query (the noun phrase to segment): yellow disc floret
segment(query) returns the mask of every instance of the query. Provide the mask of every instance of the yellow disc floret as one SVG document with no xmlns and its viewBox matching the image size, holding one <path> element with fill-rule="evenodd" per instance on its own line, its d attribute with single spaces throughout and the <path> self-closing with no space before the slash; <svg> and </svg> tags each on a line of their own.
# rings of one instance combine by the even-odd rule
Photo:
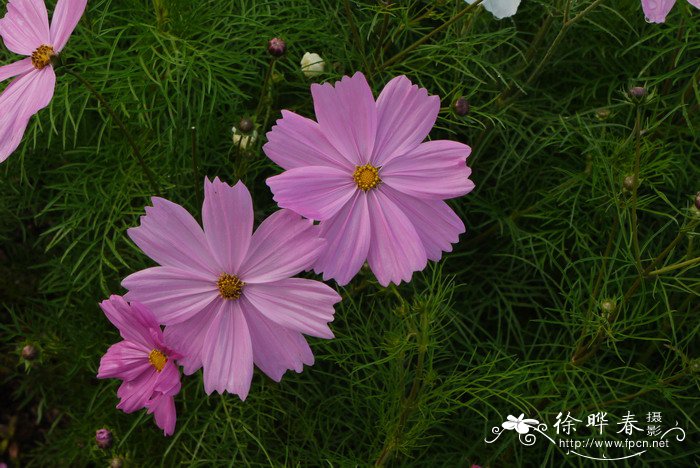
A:
<svg viewBox="0 0 700 468">
<path fill-rule="evenodd" d="M 31 56 L 31 60 L 33 65 L 36 69 L 40 70 L 44 68 L 49 65 L 52 59 L 56 55 L 52 46 L 48 45 L 42 45 L 33 52 Z"/>
<path fill-rule="evenodd" d="M 358 188 L 364 191 L 371 190 L 381 183 L 381 180 L 379 176 L 379 169 L 369 164 L 361 166 L 357 166 L 353 176 Z"/>
<path fill-rule="evenodd" d="M 159 372 L 161 372 L 165 366 L 167 362 L 167 358 L 165 354 L 157 349 L 153 349 L 149 354 L 149 361 L 152 366 Z"/>
<path fill-rule="evenodd" d="M 221 297 L 226 300 L 237 299 L 241 297 L 243 286 L 246 284 L 236 276 L 225 273 L 220 275 L 217 281 L 217 286 L 219 290 Z"/>
</svg>

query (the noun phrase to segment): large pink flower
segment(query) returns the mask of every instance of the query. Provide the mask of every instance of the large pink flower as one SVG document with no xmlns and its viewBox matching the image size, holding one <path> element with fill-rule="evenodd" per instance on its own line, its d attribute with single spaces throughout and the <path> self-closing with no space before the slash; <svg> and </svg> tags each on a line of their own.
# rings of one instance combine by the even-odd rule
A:
<svg viewBox="0 0 700 468">
<path fill-rule="evenodd" d="M 101 360 L 97 378 L 115 378 L 124 380 L 117 393 L 121 400 L 117 407 L 128 413 L 146 407 L 149 414 L 153 413 L 157 425 L 164 430 L 165 435 L 173 435 L 176 421 L 176 411 L 173 397 L 179 392 L 181 387 L 178 367 L 175 362 L 180 356 L 167 346 L 161 329 L 152 312 L 142 305 L 134 302 L 129 304 L 121 296 L 112 296 L 107 300 L 103 301 L 100 305 L 106 316 L 119 331 L 124 340 L 111 346 Z"/>
<path fill-rule="evenodd" d="M 54 12 L 51 25 L 49 26 L 47 10 L 43 0 L 9 0 L 6 14 L 0 21 L 0 35 L 9 51 L 28 57 L 19 61 L 0 67 L 0 82 L 13 77 L 18 76 L 4 91 L 0 96 L 0 162 L 4 161 L 18 146 L 31 117 L 49 104 L 54 93 L 56 76 L 53 69 L 52 58 L 61 52 L 82 15 L 86 7 L 87 0 L 59 0 Z"/>
<path fill-rule="evenodd" d="M 268 134 L 264 152 L 286 171 L 267 180 L 280 207 L 290 209 L 308 218 L 321 221 L 321 237 L 328 239 L 327 246 L 314 268 L 326 279 L 333 278 L 341 285 L 348 283 L 367 260 L 381 285 L 410 281 L 413 272 L 424 269 L 428 259 L 438 261 L 444 251 L 449 252 L 465 229 L 463 223 L 443 200 L 464 195 L 474 188 L 466 162 L 471 150 L 469 146 L 453 141 L 439 140 L 422 143 L 435 123 L 440 107 L 439 98 L 414 85 L 404 76 L 396 77 L 386 85 L 376 102 L 364 76 L 358 72 L 352 77 L 346 77 L 334 85 L 311 85 L 317 122 L 287 111 Z"/>
<path fill-rule="evenodd" d="M 206 393 L 230 391 L 245 399 L 250 389 L 254 363 L 277 382 L 289 368 L 301 373 L 304 364 L 313 365 L 313 355 L 302 333 L 323 338 L 334 337 L 327 323 L 333 320 L 334 306 L 341 297 L 330 287 L 318 281 L 290 277 L 311 267 L 325 243 L 318 235 L 319 228 L 291 211 L 282 210 L 270 215 L 253 234 L 253 208 L 250 194 L 241 181 L 233 188 L 217 179 L 205 182 L 205 198 L 202 215 L 204 230 L 183 207 L 161 198 L 152 198 L 153 207 L 147 207 L 139 227 L 128 230 L 130 237 L 147 255 L 161 265 L 132 274 L 121 283 L 128 290 L 127 299 L 142 302 L 151 308 L 160 322 L 166 325 L 165 336 L 184 357 L 179 360 L 188 375 L 203 367 Z"/>
<path fill-rule="evenodd" d="M 661 23 L 665 22 L 667 15 L 675 4 L 677 0 L 642 0 L 642 6 L 647 20 L 654 23 Z M 688 0 L 689 3 L 695 7 L 700 8 L 700 0 Z"/>
</svg>

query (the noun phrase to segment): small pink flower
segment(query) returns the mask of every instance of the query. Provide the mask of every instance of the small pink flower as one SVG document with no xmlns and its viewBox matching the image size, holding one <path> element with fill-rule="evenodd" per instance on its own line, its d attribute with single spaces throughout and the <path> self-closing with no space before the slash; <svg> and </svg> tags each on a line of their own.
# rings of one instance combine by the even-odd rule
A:
<svg viewBox="0 0 700 468">
<path fill-rule="evenodd" d="M 205 180 L 205 197 L 202 213 L 204 230 L 184 208 L 165 199 L 154 197 L 139 227 L 128 230 L 130 237 L 147 255 L 161 265 L 135 273 L 124 279 L 122 285 L 129 290 L 126 298 L 144 303 L 151 308 L 160 322 L 166 325 L 165 336 L 184 357 L 179 360 L 188 375 L 203 367 L 205 391 L 210 395 L 213 391 L 234 393 L 244 400 L 250 389 L 254 364 L 277 382 L 289 368 L 301 373 L 304 364 L 313 365 L 313 355 L 302 333 L 323 338 L 334 337 L 327 323 L 333 320 L 334 306 L 341 297 L 330 287 L 318 281 L 290 277 L 312 267 L 325 243 L 318 236 L 318 227 L 287 209 L 270 215 L 253 234 L 253 208 L 250 194 L 241 181 L 233 188 L 217 178 L 212 182 Z"/>
<path fill-rule="evenodd" d="M 410 281 L 413 272 L 423 270 L 429 260 L 439 261 L 443 252 L 450 252 L 465 228 L 461 220 L 443 200 L 468 194 L 474 187 L 466 161 L 471 151 L 469 146 L 454 141 L 438 140 L 422 143 L 434 125 L 440 108 L 439 98 L 414 85 L 404 76 L 395 77 L 386 85 L 376 101 L 363 74 L 358 72 L 352 77 L 346 77 L 334 85 L 311 85 L 317 122 L 287 111 L 268 135 L 265 153 L 286 171 L 267 180 L 279 207 L 290 209 L 308 218 L 320 221 L 321 237 L 327 240 L 327 247 L 313 268 L 326 279 L 334 278 L 340 285 L 347 284 L 367 261 L 381 285 Z"/>
<path fill-rule="evenodd" d="M 642 6 L 647 20 L 654 23 L 661 23 L 665 22 L 667 16 L 670 11 L 676 2 L 676 0 L 642 0 Z M 700 0 L 687 0 L 690 4 L 700 9 Z"/>
<path fill-rule="evenodd" d="M 0 67 L 0 82 L 13 77 L 18 76 L 0 95 L 0 162 L 4 161 L 18 146 L 31 117 L 49 104 L 53 96 L 56 78 L 51 60 L 61 52 L 82 15 L 86 7 L 87 0 L 59 0 L 54 11 L 51 26 L 49 26 L 47 10 L 43 0 L 9 0 L 6 14 L 0 21 L 0 35 L 9 51 L 28 57 L 17 62 Z"/>
<path fill-rule="evenodd" d="M 152 312 L 144 306 L 135 302 L 129 304 L 121 296 L 112 296 L 107 300 L 103 301 L 100 306 L 109 320 L 119 331 L 124 340 L 111 346 L 101 360 L 97 378 L 116 378 L 124 380 L 117 393 L 121 400 L 117 407 L 128 414 L 144 407 L 148 409 L 148 414 L 154 414 L 156 423 L 168 436 L 173 434 L 176 421 L 174 397 L 181 389 L 179 371 L 175 361 L 180 355 L 170 350 L 163 337 L 163 333 Z"/>
</svg>

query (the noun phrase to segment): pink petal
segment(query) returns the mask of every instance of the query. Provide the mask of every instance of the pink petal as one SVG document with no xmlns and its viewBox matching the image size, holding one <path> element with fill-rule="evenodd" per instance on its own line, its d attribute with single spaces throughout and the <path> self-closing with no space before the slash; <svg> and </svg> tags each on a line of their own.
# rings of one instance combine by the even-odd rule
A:
<svg viewBox="0 0 700 468">
<path fill-rule="evenodd" d="M 334 311 L 334 305 L 342 299 L 333 289 L 321 282 L 313 280 L 300 278 L 289 278 L 271 283 L 247 285 L 242 299 L 263 315 L 279 325 L 305 334 L 322 338 L 333 338 L 333 334 L 327 323 L 333 321 Z"/>
<path fill-rule="evenodd" d="M 151 311 L 140 304 L 136 303 L 129 304 L 122 296 L 113 295 L 107 300 L 105 300 L 99 305 L 109 320 L 119 331 L 121 336 L 126 340 L 132 342 L 137 343 L 149 351 L 157 346 L 156 340 L 162 341 L 162 337 L 159 325 Z M 154 330 L 157 335 L 154 337 Z"/>
<path fill-rule="evenodd" d="M 427 264 L 427 255 L 420 238 L 413 225 L 404 213 L 385 195 L 379 190 L 373 190 L 368 193 L 369 198 L 368 205 L 371 221 L 371 227 L 372 237 L 368 257 L 368 263 L 380 284 L 385 287 L 392 282 L 398 285 L 401 281 L 410 281 L 413 272 L 423 270 Z"/>
<path fill-rule="evenodd" d="M 146 305 L 151 309 L 159 322 L 166 325 L 170 325 L 182 322 L 191 318 L 217 299 L 219 295 L 218 288 L 216 284 L 217 276 L 192 270 L 188 271 L 172 267 L 152 267 L 132 274 L 122 281 L 122 286 L 130 291 L 124 297 L 130 301 L 137 301 Z"/>
<path fill-rule="evenodd" d="M 268 142 L 263 147 L 265 154 L 277 164 L 286 170 L 306 166 L 326 166 L 342 168 L 351 172 L 355 170 L 355 165 L 337 151 L 327 139 L 316 122 L 284 109 L 282 113 L 283 118 L 278 120 L 276 125 L 267 134 Z"/>
<path fill-rule="evenodd" d="M 471 171 L 465 162 L 471 151 L 470 147 L 461 143 L 445 140 L 438 140 L 424 143 L 412 151 L 393 159 L 381 169 L 380 174 L 381 180 L 387 185 L 406 194 L 421 198 L 436 198 L 443 199 L 454 198 L 467 194 L 474 188 L 474 184 L 469 178 Z"/>
<path fill-rule="evenodd" d="M 688 0 L 689 3 L 697 8 L 699 8 L 700 10 L 700 0 Z"/>
<path fill-rule="evenodd" d="M 336 168 L 319 166 L 308 166 L 288 170 L 279 175 L 268 178 L 266 182 L 274 194 L 274 199 L 278 204 L 280 208 L 288 208 L 308 218 L 316 220 L 324 220 L 329 218 L 339 211 L 357 190 L 356 184 L 353 179 L 351 172 Z"/>
<path fill-rule="evenodd" d="M 148 414 L 154 414 L 156 425 L 164 431 L 164 435 L 169 436 L 174 433 L 176 422 L 176 410 L 173 397 L 161 394 L 158 394 L 145 404 L 148 409 Z"/>
<path fill-rule="evenodd" d="M 238 302 L 230 300 L 225 302 L 223 307 L 212 322 L 205 338 L 202 356 L 204 375 L 205 393 L 210 394 L 215 391 L 222 393 L 226 391 L 236 394 L 244 401 L 247 396 L 250 388 L 253 372 L 253 356 L 251 338 L 246 320 Z"/>
<path fill-rule="evenodd" d="M 246 283 L 258 283 L 275 281 L 293 276 L 311 267 L 322 251 L 325 241 L 319 238 L 319 228 L 310 221 L 302 218 L 294 212 L 287 210 L 279 210 L 271 215 L 261 224 L 253 235 L 250 248 L 240 270 L 240 279 Z"/>
<path fill-rule="evenodd" d="M 172 396 L 180 392 L 181 386 L 180 377 L 178 367 L 170 358 L 166 364 L 158 374 L 156 383 L 154 387 L 154 392 Z"/>
<path fill-rule="evenodd" d="M 0 22 L 0 33 L 7 48 L 14 53 L 28 56 L 41 45 L 50 45 L 51 41 L 49 32 L 48 13 L 43 0 L 9 0 L 7 4 L 7 12 Z"/>
<path fill-rule="evenodd" d="M 377 126 L 377 135 L 372 160 L 377 167 L 388 163 L 394 157 L 416 148 L 428 135 L 435 123 L 440 109 L 440 100 L 438 96 L 429 96 L 426 89 L 413 85 L 406 76 L 398 76 L 390 81 L 384 88 L 377 100 L 378 121 Z"/>
<path fill-rule="evenodd" d="M 323 280 L 335 279 L 340 286 L 347 284 L 358 272 L 366 260 L 370 244 L 370 219 L 367 204 L 367 194 L 357 191 L 353 199 L 349 202 L 333 217 L 320 223 L 320 237 L 326 239 L 326 245 L 313 269 L 318 273 L 323 273 Z"/>
<path fill-rule="evenodd" d="M 34 69 L 31 58 L 26 58 L 6 65 L 0 66 L 0 82 L 18 75 L 30 72 Z"/>
<path fill-rule="evenodd" d="M 254 363 L 268 376 L 275 381 L 279 382 L 286 370 L 293 370 L 300 374 L 303 370 L 303 365 L 313 365 L 314 357 L 310 347 L 301 333 L 283 327 L 270 320 L 244 302 L 240 305 L 245 314 L 251 335 Z"/>
<path fill-rule="evenodd" d="M 58 2 L 52 16 L 52 20 L 50 28 L 51 42 L 56 52 L 60 52 L 68 41 L 72 33 L 83 14 L 86 8 L 87 0 L 58 0 Z"/>
<path fill-rule="evenodd" d="M 205 338 L 211 324 L 217 317 L 218 311 L 224 305 L 224 300 L 218 300 L 213 302 L 207 307 L 187 320 L 178 324 L 166 326 L 164 333 L 166 345 L 183 356 L 177 362 L 183 366 L 183 370 L 186 375 L 190 375 L 202 367 L 202 360 L 201 356 L 204 345 Z"/>
<path fill-rule="evenodd" d="M 665 22 L 667 16 L 670 11 L 676 2 L 676 0 L 642 0 L 642 5 L 644 13 L 648 21 L 655 23 L 661 23 Z"/>
<path fill-rule="evenodd" d="M 51 66 L 40 70 L 33 70 L 20 76 L 10 83 L 0 96 L 0 107 L 3 111 L 0 117 L 0 162 L 4 161 L 19 145 L 28 123 L 30 117 L 49 104 L 54 92 L 56 76 Z"/>
<path fill-rule="evenodd" d="M 150 349 L 139 344 L 126 341 L 122 341 L 111 346 L 103 356 L 102 356 L 97 376 L 99 378 L 117 378 L 127 381 L 136 379 L 145 372 L 153 369 L 148 359 Z"/>
<path fill-rule="evenodd" d="M 465 227 L 462 221 L 448 205 L 443 200 L 421 199 L 406 195 L 396 191 L 387 186 L 383 186 L 381 190 L 408 218 L 413 225 L 425 248 L 429 260 L 438 261 L 441 257 L 443 252 L 452 252 L 452 244 L 459 242 L 459 234 L 465 233 Z"/>
<path fill-rule="evenodd" d="M 205 197 L 202 211 L 204 231 L 212 253 L 226 273 L 233 274 L 237 272 L 244 257 L 247 252 L 253 230 L 253 208 L 252 201 L 249 191 L 243 183 L 239 181 L 233 188 L 216 177 L 212 183 L 207 178 L 204 185 Z"/>
<path fill-rule="evenodd" d="M 161 265 L 175 267 L 187 270 L 194 270 L 213 274 L 217 277 L 223 272 L 223 268 L 215 260 L 211 253 L 204 233 L 193 217 L 181 206 L 167 200 L 157 197 L 152 198 L 153 207 L 145 207 L 146 215 L 140 218 L 141 223 L 139 227 L 128 229 L 128 235 L 144 253 Z"/>
<path fill-rule="evenodd" d="M 333 86 L 327 83 L 323 84 L 313 84 L 311 88 L 317 120 L 321 129 L 331 143 L 337 148 L 339 152 L 353 164 L 359 166 L 367 163 L 372 154 L 377 128 L 377 111 L 372 92 L 363 74 L 358 72 L 352 77 L 345 77 Z"/>
<path fill-rule="evenodd" d="M 147 401 L 151 398 L 157 379 L 158 373 L 153 367 L 151 370 L 143 373 L 134 380 L 126 381 L 122 383 L 117 392 L 118 396 L 121 400 L 117 407 L 128 414 L 146 406 Z"/>
</svg>

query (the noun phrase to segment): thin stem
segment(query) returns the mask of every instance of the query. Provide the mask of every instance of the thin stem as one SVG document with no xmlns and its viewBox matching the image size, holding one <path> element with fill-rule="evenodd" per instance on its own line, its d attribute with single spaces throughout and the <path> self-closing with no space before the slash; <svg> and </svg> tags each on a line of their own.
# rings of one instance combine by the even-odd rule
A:
<svg viewBox="0 0 700 468">
<path fill-rule="evenodd" d="M 400 437 L 404 430 L 407 423 L 408 419 L 415 410 L 417 405 L 417 400 L 423 385 L 425 375 L 425 359 L 429 343 L 429 320 L 427 307 L 421 305 L 420 320 L 420 328 L 417 334 L 418 340 L 418 353 L 414 379 L 411 386 L 408 396 L 402 401 L 402 407 L 398 422 L 395 429 L 389 437 L 375 463 L 375 467 L 382 467 L 391 459 L 397 448 Z"/>
<path fill-rule="evenodd" d="M 76 72 L 64 66 L 62 70 L 73 76 L 81 82 L 86 88 L 100 103 L 105 109 L 124 135 L 132 150 L 134 156 L 140 165 L 145 175 L 148 180 L 152 190 L 155 195 L 160 196 L 160 191 L 153 174 L 147 165 L 135 141 L 122 121 L 106 100 L 95 88 L 89 81 Z"/>
<path fill-rule="evenodd" d="M 201 177 L 199 173 L 199 167 L 197 158 L 196 143 L 196 133 L 197 135 L 196 127 L 192 126 L 191 129 L 191 153 L 193 170 L 194 186 L 195 195 L 197 206 L 202 206 L 202 182 Z"/>
<path fill-rule="evenodd" d="M 432 31 L 398 53 L 382 64 L 380 70 L 388 67 L 401 60 L 405 56 L 427 41 L 453 24 L 482 3 L 483 0 L 478 0 L 464 8 L 449 20 L 436 28 Z"/>
<path fill-rule="evenodd" d="M 683 268 L 694 265 L 700 262 L 700 256 L 692 259 L 682 262 L 674 264 L 652 271 L 648 273 L 648 276 L 654 276 L 659 275 L 675 270 Z"/>
<path fill-rule="evenodd" d="M 364 61 L 365 60 L 363 50 L 364 50 L 360 34 L 356 24 L 355 23 L 350 4 L 349 0 L 344 0 L 344 5 L 345 11 L 353 38 L 353 40 L 358 51 L 360 51 Z"/>
<path fill-rule="evenodd" d="M 641 274 L 642 270 L 641 259 L 641 254 L 639 245 L 638 224 L 637 208 L 638 194 L 638 190 L 640 179 L 640 166 L 641 144 L 641 105 L 636 104 L 636 114 L 634 132 L 636 141 L 632 196 L 631 199 L 632 210 L 631 214 L 632 228 L 632 239 L 634 254 L 638 272 Z"/>
</svg>

